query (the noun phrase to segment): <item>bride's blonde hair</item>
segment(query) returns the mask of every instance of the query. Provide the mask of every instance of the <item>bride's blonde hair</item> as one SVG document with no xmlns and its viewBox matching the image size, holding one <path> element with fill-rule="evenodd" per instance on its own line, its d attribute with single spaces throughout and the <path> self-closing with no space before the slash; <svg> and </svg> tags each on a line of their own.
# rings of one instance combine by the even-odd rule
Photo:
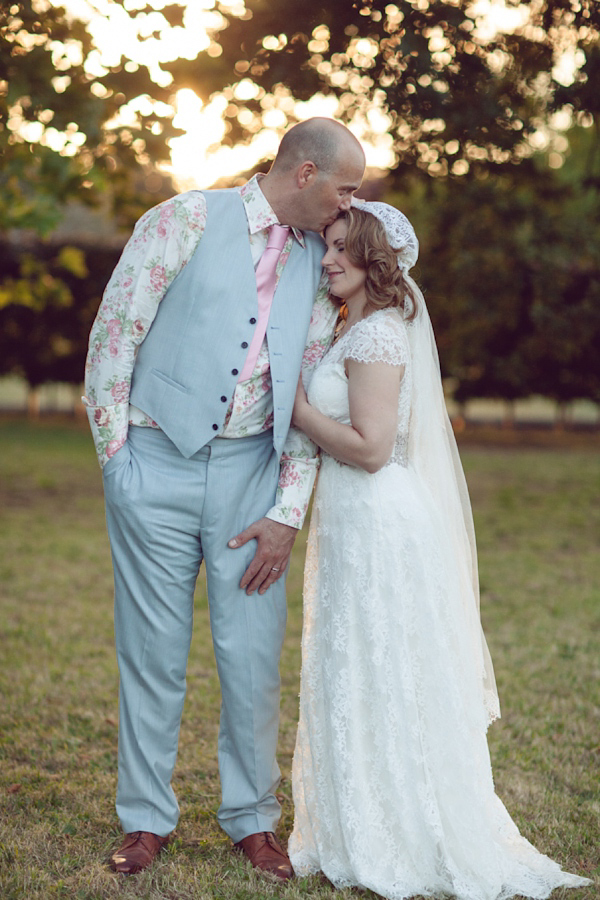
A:
<svg viewBox="0 0 600 900">
<path fill-rule="evenodd" d="M 411 321 L 418 312 L 417 299 L 412 289 L 405 279 L 403 271 L 398 264 L 397 254 L 403 248 L 392 248 L 389 244 L 384 226 L 374 215 L 357 208 L 352 208 L 338 217 L 345 220 L 348 230 L 344 240 L 344 248 L 348 257 L 354 265 L 366 271 L 365 291 L 367 299 L 367 306 L 372 311 L 389 307 L 401 309 L 406 320 Z"/>
</svg>

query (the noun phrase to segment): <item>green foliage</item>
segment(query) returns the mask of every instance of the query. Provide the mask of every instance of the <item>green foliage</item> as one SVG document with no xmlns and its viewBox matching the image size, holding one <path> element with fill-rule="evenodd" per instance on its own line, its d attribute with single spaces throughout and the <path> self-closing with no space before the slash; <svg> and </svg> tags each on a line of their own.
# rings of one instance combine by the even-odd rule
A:
<svg viewBox="0 0 600 900">
<path fill-rule="evenodd" d="M 113 124 L 121 106 L 145 93 L 155 101 L 168 101 L 170 92 L 154 84 L 145 66 L 132 73 L 121 64 L 107 70 L 87 65 L 95 47 L 84 23 L 69 15 L 63 7 L 31 0 L 20 0 L 2 5 L 0 12 L 0 151 L 4 160 L 0 174 L 0 232 L 23 227 L 45 236 L 59 223 L 67 199 L 75 198 L 81 203 L 94 204 L 109 192 L 115 212 L 129 224 L 153 201 L 143 186 L 143 177 L 157 161 L 169 159 L 168 139 L 181 133 L 152 101 L 139 112 L 135 124 Z"/>
<path fill-rule="evenodd" d="M 70 290 L 60 279 L 52 275 L 46 264 L 30 254 L 25 254 L 21 257 L 18 278 L 6 278 L 0 287 L 0 309 L 11 304 L 26 307 L 35 311 L 40 311 L 49 306 L 59 307 L 72 306 L 73 298 Z"/>
<path fill-rule="evenodd" d="M 0 374 L 16 374 L 24 377 L 32 387 L 51 381 L 61 381 L 76 384 L 81 383 L 90 327 L 100 301 L 102 291 L 118 258 L 118 251 L 96 248 L 93 253 L 72 245 L 57 247 L 37 245 L 36 249 L 25 250 L 4 244 L 7 274 L 0 282 Z"/>
<path fill-rule="evenodd" d="M 85 278 L 89 273 L 85 260 L 84 252 L 79 248 L 67 245 L 60 248 L 56 258 L 57 266 L 64 269 L 79 278 Z"/>
<path fill-rule="evenodd" d="M 0 12 L 0 232 L 2 247 L 0 275 L 0 371 L 21 374 L 34 386 L 49 380 L 81 381 L 89 327 L 111 268 L 98 278 L 98 267 L 87 262 L 84 248 L 71 245 L 59 248 L 32 243 L 31 234 L 47 239 L 61 221 L 70 202 L 83 207 L 101 205 L 112 225 L 129 227 L 149 207 L 171 193 L 148 191 L 146 177 L 156 162 L 169 158 L 168 139 L 179 134 L 168 115 L 158 114 L 155 101 L 168 101 L 170 92 L 155 85 L 145 66 L 128 72 L 123 61 L 109 70 L 88 65 L 95 48 L 85 25 L 59 6 L 37 0 L 21 0 L 2 5 Z M 120 108 L 132 99 L 144 94 L 151 98 L 132 125 L 115 124 Z"/>
<path fill-rule="evenodd" d="M 548 110 L 569 104 L 579 112 L 597 113 L 598 101 L 594 78 L 598 64 L 600 9 L 595 0 L 524 0 L 520 7 L 529 9 L 529 22 L 514 34 L 481 35 L 482 18 L 469 0 L 358 0 L 326 5 L 319 0 L 246 0 L 244 13 L 228 4 L 216 3 L 224 24 L 214 31 L 214 44 L 192 62 L 180 59 L 167 67 L 180 86 L 188 86 L 204 97 L 225 90 L 231 144 L 259 130 L 264 110 L 276 107 L 288 121 L 293 121 L 289 96 L 305 101 L 318 92 L 339 98 L 338 116 L 347 122 L 358 116 L 366 123 L 374 106 L 388 113 L 393 144 L 401 170 L 415 166 L 431 175 L 463 174 L 469 169 L 485 169 L 532 154 L 526 138 L 539 126 Z M 554 80 L 553 65 L 566 46 L 578 50 L 584 61 L 571 86 L 565 87 Z M 236 87 L 243 79 L 252 82 L 256 89 L 240 93 Z"/>
<path fill-rule="evenodd" d="M 79 192 L 80 177 L 74 160 L 65 158 L 46 147 L 35 147 L 27 143 L 17 143 L 3 147 L 3 164 L 0 170 L 0 232 L 21 228 L 34 230 L 41 235 L 48 235 L 59 222 L 62 216 L 62 207 L 58 199 Z M 82 195 L 87 199 L 88 190 Z"/>
<path fill-rule="evenodd" d="M 190 87 L 205 99 L 222 90 L 228 100 L 226 143 L 246 140 L 262 128 L 265 111 L 278 110 L 287 124 L 294 122 L 293 99 L 307 100 L 318 92 L 338 98 L 338 118 L 367 122 L 376 108 L 386 113 L 397 164 L 389 179 L 390 197 L 413 217 L 422 244 L 420 269 L 437 332 L 444 371 L 458 379 L 459 397 L 482 396 L 521 397 L 534 391 L 562 400 L 581 396 L 599 399 L 600 289 L 599 139 L 600 5 L 592 0 L 522 0 L 530 20 L 515 33 L 482 37 L 472 0 L 366 0 L 325 4 L 319 0 L 246 0 L 244 8 L 216 0 L 211 45 L 194 60 L 178 59 L 161 67 L 175 78 L 171 87 L 157 86 L 146 67 L 123 60 L 111 69 L 88 65 L 95 46 L 84 24 L 62 8 L 37 0 L 15 0 L 0 9 L 0 234 L 25 229 L 47 238 L 59 222 L 69 199 L 92 205 L 104 200 L 110 220 L 128 227 L 150 206 L 165 197 L 148 192 L 145 179 L 156 161 L 168 159 L 168 140 L 177 134 L 168 107 L 174 89 Z M 47 247 L 35 256 L 26 246 L 0 270 L 0 371 L 19 372 L 36 384 L 50 377 L 80 380 L 90 322 L 111 269 L 93 267 L 92 254 L 82 248 L 57 251 Z M 530 133 L 544 126 L 549 112 L 566 107 L 595 127 L 570 131 L 571 154 L 560 174 L 531 157 Z M 580 64 L 570 85 L 557 82 L 554 64 L 565 48 L 577 51 Z M 133 124 L 114 125 L 121 107 L 136 97 L 146 97 Z M 160 11 L 166 25 L 183 26 L 184 8 L 176 2 Z M 147 15 L 151 8 L 115 0 L 133 19 Z"/>
<path fill-rule="evenodd" d="M 57 273 L 64 265 L 64 260 L 69 258 L 69 250 L 75 250 L 75 260 L 77 256 L 76 248 L 64 248 L 63 252 L 56 258 L 48 263 L 30 254 L 21 255 L 18 278 L 6 278 L 0 286 L 0 319 L 3 327 L 0 348 L 3 352 L 1 370 L 18 373 L 25 377 L 30 385 L 35 386 L 49 380 L 54 380 L 54 374 L 61 369 L 60 361 L 71 353 L 73 346 L 62 326 L 66 319 L 72 318 L 74 300 L 72 291 Z"/>
<path fill-rule="evenodd" d="M 595 129 L 576 129 L 569 135 L 571 150 L 563 170 L 549 169 L 542 156 L 486 176 L 460 179 L 401 180 L 403 190 L 387 197 L 408 213 L 422 242 L 417 277 L 424 288 L 435 327 L 443 370 L 457 382 L 456 400 L 490 397 L 512 400 L 538 393 L 562 402 L 581 397 L 600 400 L 600 214 L 600 195 L 587 186 L 590 176 L 590 150 L 595 142 Z"/>
<path fill-rule="evenodd" d="M 35 311 L 40 312 L 50 306 L 59 307 L 69 307 L 73 305 L 73 295 L 68 285 L 52 272 L 63 270 L 78 278 L 84 278 L 88 273 L 84 255 L 81 249 L 67 245 L 60 248 L 55 258 L 48 263 L 31 253 L 21 253 L 19 260 L 19 273 L 17 277 L 9 277 L 0 282 L 0 310 L 10 305 L 23 306 Z"/>
</svg>

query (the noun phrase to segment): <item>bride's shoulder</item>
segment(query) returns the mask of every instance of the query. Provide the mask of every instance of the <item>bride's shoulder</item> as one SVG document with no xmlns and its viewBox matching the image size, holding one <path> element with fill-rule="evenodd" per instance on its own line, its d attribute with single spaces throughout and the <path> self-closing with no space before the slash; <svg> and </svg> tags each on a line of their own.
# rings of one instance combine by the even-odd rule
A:
<svg viewBox="0 0 600 900">
<path fill-rule="evenodd" d="M 387 307 L 383 309 L 377 310 L 368 315 L 361 322 L 361 331 L 365 334 L 369 334 L 376 336 L 386 337 L 392 339 L 402 340 L 406 338 L 406 325 L 401 309 Z"/>
<path fill-rule="evenodd" d="M 386 308 L 372 312 L 354 326 L 352 332 L 348 334 L 348 344 L 346 348 L 346 356 L 353 359 L 390 362 L 397 364 L 403 364 L 408 358 L 408 342 L 405 323 L 401 311 L 391 308 Z"/>
<path fill-rule="evenodd" d="M 399 331 L 404 332 L 406 328 L 406 324 L 402 310 L 396 307 L 386 307 L 375 312 L 371 315 L 375 318 L 375 322 L 380 323 L 382 327 L 398 332 Z"/>
</svg>

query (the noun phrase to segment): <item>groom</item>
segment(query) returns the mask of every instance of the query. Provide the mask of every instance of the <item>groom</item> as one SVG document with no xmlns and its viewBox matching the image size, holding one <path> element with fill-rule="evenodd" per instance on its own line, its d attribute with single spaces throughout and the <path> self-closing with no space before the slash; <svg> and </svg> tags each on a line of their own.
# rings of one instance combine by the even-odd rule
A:
<svg viewBox="0 0 600 900">
<path fill-rule="evenodd" d="M 110 862 L 114 871 L 130 874 L 149 866 L 177 824 L 179 809 L 171 784 L 185 693 L 185 675 L 192 628 L 193 595 L 200 565 L 205 562 L 212 634 L 222 696 L 218 750 L 222 792 L 218 822 L 254 866 L 287 880 L 294 872 L 274 833 L 281 812 L 275 794 L 280 775 L 275 758 L 279 709 L 279 662 L 286 617 L 284 574 L 314 479 L 315 464 L 301 437 L 288 430 L 302 358 L 313 361 L 327 346 L 335 317 L 321 273 L 323 243 L 318 233 L 348 207 L 364 173 L 364 154 L 356 138 L 338 122 L 315 117 L 288 130 L 269 173 L 231 191 L 189 191 L 153 208 L 140 219 L 109 283 L 92 330 L 86 369 L 86 405 L 103 474 L 107 522 L 115 576 L 115 629 L 120 678 L 118 812 L 126 837 Z"/>
</svg>

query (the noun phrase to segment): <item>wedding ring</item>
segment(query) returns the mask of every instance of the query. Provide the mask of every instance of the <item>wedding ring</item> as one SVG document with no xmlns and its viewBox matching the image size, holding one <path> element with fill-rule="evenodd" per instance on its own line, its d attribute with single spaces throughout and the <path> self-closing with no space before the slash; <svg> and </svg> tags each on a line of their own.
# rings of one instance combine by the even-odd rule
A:
<svg viewBox="0 0 600 900">
<path fill-rule="evenodd" d="M 272 567 L 271 571 L 279 572 L 281 570 L 277 567 Z"/>
</svg>

